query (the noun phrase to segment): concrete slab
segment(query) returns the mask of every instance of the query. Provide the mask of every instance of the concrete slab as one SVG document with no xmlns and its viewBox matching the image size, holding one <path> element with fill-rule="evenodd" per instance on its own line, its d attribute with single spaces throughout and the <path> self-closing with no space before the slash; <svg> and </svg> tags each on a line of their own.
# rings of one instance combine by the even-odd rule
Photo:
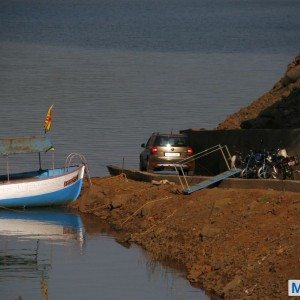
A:
<svg viewBox="0 0 300 300">
<path fill-rule="evenodd" d="M 270 189 L 282 191 L 300 192 L 300 180 L 283 180 L 261 179 L 253 179 L 231 178 L 222 180 L 218 186 L 222 188 L 245 189 Z M 152 173 L 143 172 L 138 170 L 130 169 L 123 169 L 120 167 L 111 165 L 107 167 L 110 175 L 115 176 L 124 173 L 127 177 L 129 179 L 140 181 L 150 182 L 154 180 L 158 181 L 166 179 L 171 182 L 176 182 L 174 183 L 180 184 L 180 182 L 177 175 L 168 175 Z M 189 186 L 199 183 L 211 178 L 212 177 L 206 176 L 186 176 Z"/>
</svg>

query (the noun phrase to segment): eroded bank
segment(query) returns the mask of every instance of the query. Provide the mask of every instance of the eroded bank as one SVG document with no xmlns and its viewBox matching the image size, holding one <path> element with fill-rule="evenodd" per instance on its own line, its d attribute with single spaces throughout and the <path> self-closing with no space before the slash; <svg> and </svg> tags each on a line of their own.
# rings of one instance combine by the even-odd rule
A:
<svg viewBox="0 0 300 300">
<path fill-rule="evenodd" d="M 123 176 L 92 178 L 93 184 L 91 189 L 85 185 L 80 199 L 72 206 L 82 212 L 92 214 L 107 222 L 113 230 L 113 235 L 122 242 L 139 244 L 149 252 L 154 259 L 176 261 L 185 266 L 187 279 L 192 283 L 201 286 L 207 291 L 229 299 L 255 298 L 259 297 L 282 298 L 287 297 L 287 279 L 299 277 L 299 236 L 300 232 L 299 215 L 300 193 L 270 190 L 217 188 L 207 189 L 188 196 L 181 195 L 179 186 L 168 181 L 160 185 L 130 180 Z"/>
</svg>

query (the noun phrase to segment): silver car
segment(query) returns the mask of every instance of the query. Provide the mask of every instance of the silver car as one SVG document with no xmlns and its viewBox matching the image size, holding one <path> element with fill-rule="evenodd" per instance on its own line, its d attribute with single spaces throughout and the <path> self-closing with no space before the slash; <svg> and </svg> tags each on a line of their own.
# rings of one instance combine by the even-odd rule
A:
<svg viewBox="0 0 300 300">
<path fill-rule="evenodd" d="M 140 155 L 140 170 L 150 172 L 154 171 L 167 170 L 174 170 L 174 165 L 178 167 L 178 162 L 193 155 L 193 150 L 189 145 L 187 136 L 183 134 L 171 134 L 153 133 L 149 139 L 146 144 L 141 145 L 144 149 Z M 195 166 L 195 162 L 192 161 L 182 165 L 184 171 L 191 176 L 194 172 Z"/>
</svg>

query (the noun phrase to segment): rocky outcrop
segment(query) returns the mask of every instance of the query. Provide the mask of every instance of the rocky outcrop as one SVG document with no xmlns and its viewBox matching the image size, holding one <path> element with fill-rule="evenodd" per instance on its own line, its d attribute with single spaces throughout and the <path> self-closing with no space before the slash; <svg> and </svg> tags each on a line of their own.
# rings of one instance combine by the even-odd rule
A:
<svg viewBox="0 0 300 300">
<path fill-rule="evenodd" d="M 300 128 L 300 53 L 289 66 L 288 64 L 287 70 L 283 77 L 275 84 L 273 88 L 248 106 L 241 109 L 236 113 L 226 118 L 224 122 L 220 123 L 217 128 L 222 130 L 227 129 L 287 129 Z"/>
</svg>

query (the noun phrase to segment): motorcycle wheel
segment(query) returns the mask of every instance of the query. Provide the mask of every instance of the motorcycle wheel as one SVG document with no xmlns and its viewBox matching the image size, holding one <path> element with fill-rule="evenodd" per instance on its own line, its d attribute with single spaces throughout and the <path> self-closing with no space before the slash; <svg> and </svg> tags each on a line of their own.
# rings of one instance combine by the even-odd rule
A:
<svg viewBox="0 0 300 300">
<path fill-rule="evenodd" d="M 245 170 L 244 168 L 240 174 L 240 177 L 246 179 L 244 178 L 249 178 L 250 176 L 249 177 L 249 172 L 247 168 L 245 168 Z"/>
<path fill-rule="evenodd" d="M 265 165 L 265 166 L 260 167 L 257 172 L 257 177 L 261 179 L 267 179 L 271 177 L 271 172 L 270 167 Z"/>
<path fill-rule="evenodd" d="M 286 178 L 293 180 L 294 180 L 294 173 L 292 168 L 290 167 L 289 166 L 286 170 Z"/>
<path fill-rule="evenodd" d="M 279 168 L 275 166 L 273 166 L 272 169 L 271 174 L 271 178 L 276 179 L 282 180 L 286 179 L 286 175 L 283 169 L 281 168 Z"/>
</svg>

